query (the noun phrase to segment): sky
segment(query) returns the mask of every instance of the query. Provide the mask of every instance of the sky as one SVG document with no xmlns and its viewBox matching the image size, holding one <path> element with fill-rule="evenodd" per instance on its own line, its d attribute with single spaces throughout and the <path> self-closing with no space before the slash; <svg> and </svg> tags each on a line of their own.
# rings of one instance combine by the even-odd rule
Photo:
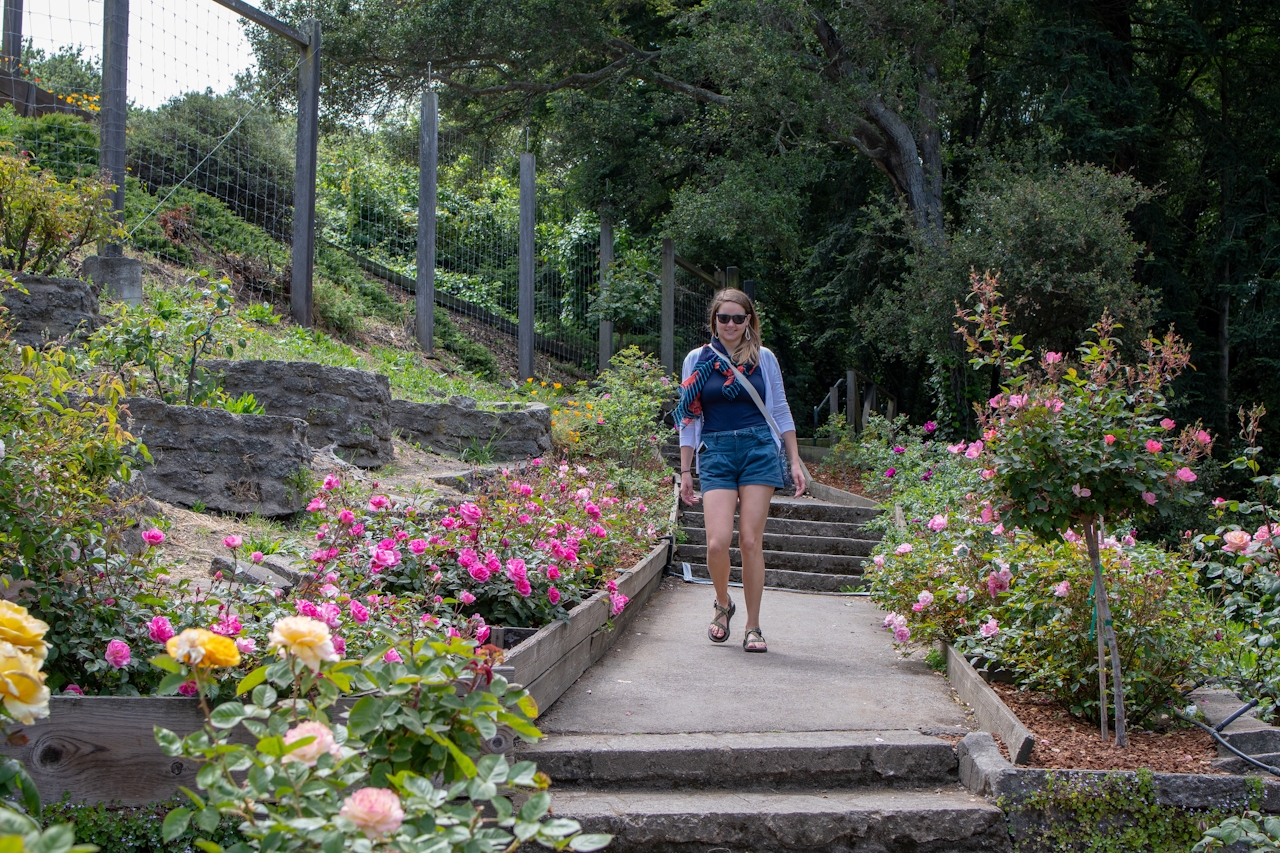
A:
<svg viewBox="0 0 1280 853">
<path fill-rule="evenodd" d="M 237 14 L 211 0 L 130 0 L 128 89 L 130 101 L 141 107 L 154 107 L 187 92 L 211 88 L 216 92 L 225 92 L 233 86 L 235 75 L 254 65 L 252 52 Z M 101 58 L 103 0 L 24 0 L 23 38 L 32 40 L 33 46 L 51 53 L 64 46 L 83 46 L 85 57 Z"/>
</svg>

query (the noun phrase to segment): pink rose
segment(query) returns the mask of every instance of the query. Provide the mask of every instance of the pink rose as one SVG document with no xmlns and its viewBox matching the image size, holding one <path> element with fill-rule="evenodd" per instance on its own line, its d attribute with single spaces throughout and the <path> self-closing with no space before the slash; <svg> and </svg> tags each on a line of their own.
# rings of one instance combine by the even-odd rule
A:
<svg viewBox="0 0 1280 853">
<path fill-rule="evenodd" d="M 1223 548 L 1229 552 L 1238 553 L 1245 551 L 1251 542 L 1252 538 L 1247 531 L 1236 530 L 1226 532 L 1223 537 L 1224 543 Z"/>
<path fill-rule="evenodd" d="M 352 511 L 344 509 L 338 514 L 338 521 L 345 526 L 350 525 L 355 521 L 355 516 Z"/>
<path fill-rule="evenodd" d="M 1056 597 L 1063 598 L 1069 594 L 1070 590 L 1069 582 L 1065 580 L 1053 587 L 1053 593 Z"/>
<path fill-rule="evenodd" d="M 365 624 L 369 619 L 369 612 L 367 608 L 358 601 L 354 600 L 349 602 L 348 607 L 351 617 L 357 624 Z"/>
<path fill-rule="evenodd" d="M 364 787 L 346 798 L 339 812 L 340 816 L 349 820 L 370 839 L 394 833 L 399 830 L 404 820 L 405 816 L 399 797 L 391 790 L 380 788 Z"/>
<path fill-rule="evenodd" d="M 958 454 L 964 452 L 966 446 L 965 442 L 962 441 L 955 444 L 947 445 L 948 452 L 952 454 Z"/>
<path fill-rule="evenodd" d="M 226 636 L 234 636 L 240 633 L 242 626 L 238 619 L 235 615 L 228 615 L 209 629 L 214 633 Z"/>
<path fill-rule="evenodd" d="M 1061 362 L 1062 356 L 1059 352 L 1051 352 L 1044 353 L 1043 360 L 1045 364 L 1055 364 Z"/>
<path fill-rule="evenodd" d="M 250 556 L 251 561 L 255 564 L 259 564 L 262 563 L 266 556 L 260 551 L 254 551 Z"/>
<path fill-rule="evenodd" d="M 252 655 L 256 650 L 256 642 L 253 638 L 242 637 L 235 640 L 235 644 L 238 651 L 245 655 Z"/>
<path fill-rule="evenodd" d="M 552 565 L 547 568 L 545 573 L 547 578 L 554 581 L 561 577 L 561 573 L 557 566 Z"/>
<path fill-rule="evenodd" d="M 317 497 L 310 501 L 307 507 L 307 511 L 314 513 L 319 512 L 327 508 L 327 503 L 321 498 Z"/>
<path fill-rule="evenodd" d="M 335 652 L 339 655 L 345 655 L 346 647 L 346 643 L 345 639 L 337 635 L 333 635 L 331 639 Z"/>
<path fill-rule="evenodd" d="M 892 478 L 897 475 L 896 469 L 891 467 L 886 470 L 884 474 L 884 478 Z"/>
<path fill-rule="evenodd" d="M 391 648 L 384 654 L 383 659 L 385 662 L 392 663 L 398 663 L 403 662 L 403 659 L 395 648 Z"/>
<path fill-rule="evenodd" d="M 1116 436 L 1112 434 L 1104 434 L 1104 440 L 1105 444 L 1109 446 L 1113 445 L 1116 441 Z"/>
<path fill-rule="evenodd" d="M 459 601 L 464 604 L 469 605 L 473 603 L 477 599 L 470 591 L 464 590 L 459 595 Z"/>
<path fill-rule="evenodd" d="M 1084 498 L 1090 497 L 1092 493 L 1090 489 L 1083 487 L 1077 483 L 1072 487 L 1072 491 L 1077 497 Z"/>
<path fill-rule="evenodd" d="M 469 502 L 462 504 L 459 508 L 459 515 L 466 524 L 473 526 L 479 522 L 482 516 L 482 510 L 474 503 Z"/>
<path fill-rule="evenodd" d="M 985 638 L 990 638 L 998 634 L 1000 629 L 997 622 L 994 617 L 990 617 L 989 621 L 980 627 L 980 634 Z"/>
<path fill-rule="evenodd" d="M 67 685 L 63 688 L 63 692 L 66 693 L 81 696 L 85 696 L 83 689 L 73 683 Z"/>
<path fill-rule="evenodd" d="M 242 537 L 238 535 L 229 535 L 223 539 L 223 545 L 229 549 L 233 550 L 239 548 L 243 543 Z"/>
<path fill-rule="evenodd" d="M 996 473 L 993 469 L 985 469 L 980 472 L 981 479 L 989 481 L 995 477 Z"/>
<path fill-rule="evenodd" d="M 517 558 L 512 558 L 506 562 L 506 573 L 509 579 L 515 581 L 527 577 L 527 570 L 525 562 L 521 559 Z"/>
<path fill-rule="evenodd" d="M 561 599 L 561 593 L 553 586 L 548 589 L 547 594 L 548 599 L 552 605 L 557 605 Z"/>
<path fill-rule="evenodd" d="M 1152 454 L 1156 454 L 1162 451 L 1162 445 L 1159 441 L 1152 439 L 1146 441 L 1145 446 L 1146 450 Z"/>
<path fill-rule="evenodd" d="M 390 503 L 389 497 L 382 495 L 373 495 L 368 502 L 368 506 L 371 511 L 376 511 L 384 509 L 388 507 Z"/>
<path fill-rule="evenodd" d="M 903 555 L 911 553 L 914 547 L 909 543 L 902 543 L 895 548 L 895 554 L 899 555 Z"/>
<path fill-rule="evenodd" d="M 340 486 L 340 479 L 335 475 L 331 473 L 325 477 L 322 487 L 326 491 L 332 491 Z"/>
<path fill-rule="evenodd" d="M 881 555 L 875 555 L 872 560 L 876 566 L 883 567 L 885 563 L 885 558 Z"/>
<path fill-rule="evenodd" d="M 311 737 L 311 741 L 289 751 L 281 759 L 281 763 L 301 763 L 309 767 L 314 767 L 321 756 L 327 754 L 336 758 L 340 756 L 340 748 L 334 738 L 332 729 L 320 722 L 314 720 L 300 723 L 286 732 L 282 738 L 286 746 Z"/>
<path fill-rule="evenodd" d="M 610 615 L 615 617 L 621 614 L 629 601 L 628 597 L 620 593 L 612 592 L 609 597 L 610 599 Z"/>
<path fill-rule="evenodd" d="M 147 530 L 142 533 L 142 537 L 145 543 L 149 546 L 156 546 L 164 542 L 166 537 L 164 533 L 157 529 L 153 528 Z"/>
<path fill-rule="evenodd" d="M 1183 467 L 1178 469 L 1175 475 L 1180 481 L 1188 483 L 1193 482 L 1197 479 L 1197 475 L 1187 467 Z"/>
<path fill-rule="evenodd" d="M 197 683 L 193 680 L 182 683 L 178 688 L 178 693 L 185 696 L 195 696 L 198 692 Z"/>
<path fill-rule="evenodd" d="M 475 563 L 468 568 L 469 575 L 479 583 L 483 583 L 489 580 L 491 575 L 488 569 L 483 564 Z"/>
<path fill-rule="evenodd" d="M 1023 408 L 1026 404 L 1028 399 L 1027 395 L 1012 394 L 1008 400 L 1010 407 L 1017 409 Z"/>
<path fill-rule="evenodd" d="M 409 548 L 412 553 L 416 555 L 421 555 L 427 550 L 428 544 L 426 541 L 420 538 L 415 538 L 409 542 Z"/>
<path fill-rule="evenodd" d="M 971 590 L 967 586 L 963 586 L 958 587 L 956 593 L 956 599 L 958 603 L 964 603 L 968 601 L 971 596 Z"/>
<path fill-rule="evenodd" d="M 1174 429 L 1176 425 L 1175 421 L 1169 418 L 1165 418 L 1160 421 L 1160 425 L 1164 430 L 1168 431 Z"/>
<path fill-rule="evenodd" d="M 1211 444 L 1213 440 L 1211 435 L 1207 432 L 1203 430 L 1198 430 L 1195 436 L 1198 443 L 1205 445 Z"/>
<path fill-rule="evenodd" d="M 532 591 L 532 588 L 530 583 L 526 577 L 515 578 L 513 584 L 516 590 L 522 597 L 526 597 L 530 595 Z"/>
<path fill-rule="evenodd" d="M 1153 506 L 1157 503 L 1157 499 L 1154 493 L 1145 490 L 1141 495 L 1142 499 L 1149 505 Z"/>
<path fill-rule="evenodd" d="M 975 459 L 983 453 L 984 445 L 983 441 L 974 441 L 965 452 L 966 458 Z"/>
<path fill-rule="evenodd" d="M 893 634 L 895 642 L 902 644 L 909 642 L 911 634 L 909 628 L 904 625 L 894 628 Z"/>
<path fill-rule="evenodd" d="M 116 669 L 121 669 L 129 664 L 131 659 L 131 649 L 127 643 L 118 639 L 113 639 L 107 645 L 104 657 L 109 664 Z"/>
<path fill-rule="evenodd" d="M 162 644 L 166 643 L 170 639 L 175 636 L 175 632 L 168 618 L 164 616 L 154 616 L 148 624 L 149 636 L 155 642 Z"/>
<path fill-rule="evenodd" d="M 948 516 L 941 514 L 935 514 L 930 520 L 927 525 L 928 529 L 935 532 L 939 532 L 945 529 L 948 524 Z"/>
</svg>

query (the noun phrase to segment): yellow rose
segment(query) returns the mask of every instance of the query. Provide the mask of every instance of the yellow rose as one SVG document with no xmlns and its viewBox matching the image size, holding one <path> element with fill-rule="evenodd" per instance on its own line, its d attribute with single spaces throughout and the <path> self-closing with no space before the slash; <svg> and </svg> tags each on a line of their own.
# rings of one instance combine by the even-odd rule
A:
<svg viewBox="0 0 1280 853">
<path fill-rule="evenodd" d="M 46 659 L 48 646 L 42 639 L 50 627 L 45 622 L 30 616 L 25 608 L 9 601 L 0 600 L 0 641 L 5 641 L 22 650 L 41 661 Z"/>
<path fill-rule="evenodd" d="M 40 671 L 41 661 L 8 642 L 0 641 L 0 694 L 5 708 L 13 718 L 25 724 L 30 724 L 37 718 L 48 717 L 50 692 L 44 683 L 46 675 Z"/>
<path fill-rule="evenodd" d="M 166 649 L 170 656 L 181 663 L 201 668 L 232 667 L 240 663 L 240 654 L 233 640 L 201 628 L 188 628 L 166 642 Z"/>
<path fill-rule="evenodd" d="M 338 661 L 340 658 L 334 647 L 328 626 L 323 622 L 304 616 L 293 616 L 279 619 L 273 627 L 269 635 L 269 650 L 278 650 L 281 655 L 290 654 L 298 658 L 314 672 L 318 672 L 322 661 Z"/>
</svg>

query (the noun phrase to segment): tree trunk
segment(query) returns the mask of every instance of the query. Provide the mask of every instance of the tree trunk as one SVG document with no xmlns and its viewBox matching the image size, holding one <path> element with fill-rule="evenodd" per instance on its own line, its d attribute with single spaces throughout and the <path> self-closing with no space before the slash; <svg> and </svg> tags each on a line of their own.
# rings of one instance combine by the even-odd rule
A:
<svg viewBox="0 0 1280 853">
<path fill-rule="evenodd" d="M 1229 292 L 1224 287 L 1219 296 L 1218 311 L 1219 315 L 1218 332 L 1220 388 L 1219 393 L 1222 410 L 1224 435 L 1230 435 L 1232 426 L 1231 418 L 1229 386 L 1230 364 L 1229 314 L 1231 301 Z M 1226 275 L 1229 281 L 1229 261 Z"/>
<path fill-rule="evenodd" d="M 1099 548 L 1100 526 L 1096 518 L 1086 523 L 1086 542 L 1094 574 L 1097 615 L 1096 629 L 1099 643 L 1100 704 L 1103 739 L 1106 740 L 1106 722 L 1107 716 L 1105 690 L 1105 679 L 1103 675 L 1104 651 L 1104 641 L 1110 652 L 1113 697 L 1115 708 L 1116 747 L 1127 747 L 1125 703 L 1125 693 L 1119 653 L 1101 565 Z"/>
</svg>

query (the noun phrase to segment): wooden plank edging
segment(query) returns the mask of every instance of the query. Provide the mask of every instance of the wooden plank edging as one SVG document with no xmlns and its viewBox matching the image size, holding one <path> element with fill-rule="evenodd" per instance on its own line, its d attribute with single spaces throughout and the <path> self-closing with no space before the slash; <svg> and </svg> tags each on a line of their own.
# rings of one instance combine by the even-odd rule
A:
<svg viewBox="0 0 1280 853">
<path fill-rule="evenodd" d="M 1034 738 L 1029 731 L 967 660 L 948 643 L 945 647 L 948 679 L 960 698 L 973 708 L 976 719 L 982 730 L 999 736 L 1007 748 L 1014 764 L 1027 764 L 1034 747 Z"/>
</svg>

